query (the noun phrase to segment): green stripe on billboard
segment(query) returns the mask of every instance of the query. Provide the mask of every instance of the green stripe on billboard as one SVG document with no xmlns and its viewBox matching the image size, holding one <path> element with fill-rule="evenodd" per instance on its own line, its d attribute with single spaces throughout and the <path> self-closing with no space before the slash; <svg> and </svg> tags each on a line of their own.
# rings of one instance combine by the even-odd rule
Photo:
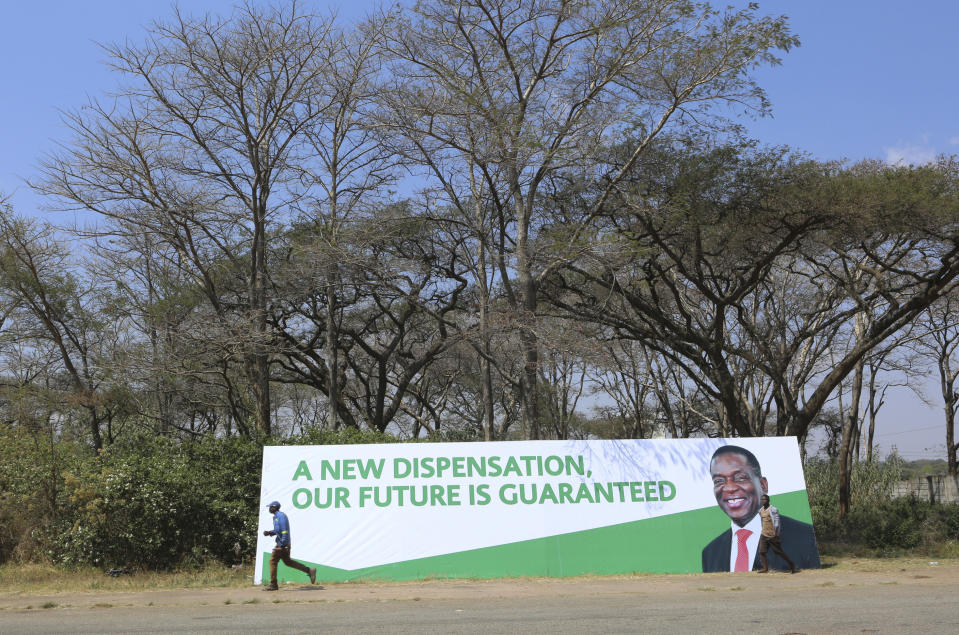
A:
<svg viewBox="0 0 959 635">
<path fill-rule="evenodd" d="M 438 578 L 565 577 L 593 574 L 606 575 L 635 573 L 700 572 L 702 548 L 719 533 L 729 529 L 729 519 L 717 506 L 593 529 L 428 557 L 349 570 L 309 563 L 317 568 L 317 580 L 339 582 L 363 580 L 388 580 L 395 581 Z M 811 523 L 807 496 L 805 490 L 775 495 L 774 502 L 782 514 L 803 522 Z M 307 576 L 280 565 L 279 581 L 305 582 Z M 262 558 L 262 579 L 269 579 L 269 551 Z"/>
</svg>

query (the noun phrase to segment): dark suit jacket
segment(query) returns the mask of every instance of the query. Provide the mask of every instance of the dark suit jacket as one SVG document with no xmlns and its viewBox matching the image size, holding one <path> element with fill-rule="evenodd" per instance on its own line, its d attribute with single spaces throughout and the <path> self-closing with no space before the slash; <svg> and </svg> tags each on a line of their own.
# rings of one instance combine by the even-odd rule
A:
<svg viewBox="0 0 959 635">
<path fill-rule="evenodd" d="M 780 514 L 780 537 L 783 550 L 799 569 L 821 568 L 817 543 L 812 525 L 805 523 Z M 702 572 L 728 572 L 730 568 L 730 557 L 732 532 L 728 528 L 702 550 Z M 789 570 L 789 565 L 771 549 L 767 554 L 768 567 L 772 569 Z M 755 570 L 761 568 L 761 561 L 757 550 L 752 569 Z"/>
</svg>

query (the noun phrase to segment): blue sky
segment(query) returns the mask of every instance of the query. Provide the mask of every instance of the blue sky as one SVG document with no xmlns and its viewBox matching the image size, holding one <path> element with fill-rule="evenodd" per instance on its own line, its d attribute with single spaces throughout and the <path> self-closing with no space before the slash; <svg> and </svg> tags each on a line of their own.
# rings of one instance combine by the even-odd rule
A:
<svg viewBox="0 0 959 635">
<path fill-rule="evenodd" d="M 788 145 L 822 159 L 878 159 L 922 163 L 941 153 L 959 155 L 959 119 L 955 118 L 959 101 L 959 0 L 768 0 L 760 3 L 761 12 L 787 15 L 803 45 L 784 56 L 782 65 L 756 74 L 773 103 L 774 117 L 746 122 L 753 136 L 766 143 Z M 147 0 L 3 0 L 5 31 L 0 41 L 0 190 L 21 214 L 39 214 L 43 203 L 23 181 L 34 176 L 38 158 L 67 138 L 57 109 L 74 109 L 115 86 L 116 80 L 102 63 L 103 56 L 96 43 L 141 38 L 143 25 L 171 14 L 170 2 Z M 907 458 L 942 457 L 942 413 L 901 391 L 881 412 L 879 443 L 887 451 L 894 443 Z M 321 11 L 336 7 L 343 18 L 365 13 L 374 3 L 320 0 L 306 4 Z M 228 13 L 234 0 L 183 0 L 179 5 L 187 13 Z M 939 403 L 934 383 L 926 391 L 933 404 Z"/>
<path fill-rule="evenodd" d="M 852 159 L 873 158 L 920 163 L 942 154 L 959 154 L 959 120 L 956 116 L 959 73 L 955 68 L 959 58 L 959 2 L 951 0 L 773 0 L 760 3 L 761 11 L 789 15 L 793 32 L 799 35 L 803 45 L 786 55 L 781 66 L 760 72 L 757 76 L 773 102 L 774 116 L 751 125 L 754 136 L 765 141 L 797 147 L 825 159 Z"/>
</svg>

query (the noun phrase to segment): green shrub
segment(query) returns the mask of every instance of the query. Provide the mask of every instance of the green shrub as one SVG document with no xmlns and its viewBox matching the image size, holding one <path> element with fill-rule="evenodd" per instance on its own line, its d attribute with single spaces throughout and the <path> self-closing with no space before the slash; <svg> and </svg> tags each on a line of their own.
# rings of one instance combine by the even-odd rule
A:
<svg viewBox="0 0 959 635">
<path fill-rule="evenodd" d="M 97 554 L 93 563 L 114 566 L 141 566 L 154 569 L 165 569 L 186 564 L 199 564 L 211 558 L 226 562 L 234 561 L 234 546 L 239 544 L 241 554 L 251 554 L 255 542 L 262 448 L 249 439 L 206 437 L 193 443 L 160 438 L 150 438 L 113 447 L 103 456 L 103 469 L 83 480 L 85 486 L 97 489 L 95 499 L 110 510 L 108 519 L 97 507 L 85 515 L 79 509 L 69 538 L 63 543 L 72 547 L 63 554 L 72 560 Z M 88 535 L 91 530 L 99 532 L 97 536 Z"/>
<path fill-rule="evenodd" d="M 92 565 L 105 568 L 132 567 L 160 570 L 199 565 L 209 560 L 234 564 L 238 545 L 241 557 L 249 558 L 255 548 L 262 463 L 262 445 L 247 438 L 207 436 L 197 440 L 180 440 L 146 434 L 125 437 L 98 454 L 74 440 L 45 438 L 31 431 L 0 429 L 0 564 L 15 557 L 21 560 L 43 560 L 69 565 Z M 293 438 L 266 441 L 279 444 L 345 444 L 397 442 L 393 436 L 350 428 L 337 431 L 315 429 Z"/>
<path fill-rule="evenodd" d="M 937 506 L 936 510 L 937 520 L 940 524 L 942 528 L 941 533 L 946 540 L 959 541 L 959 504 L 943 505 Z"/>
<path fill-rule="evenodd" d="M 62 472 L 91 457 L 91 450 L 82 444 L 55 438 L 51 432 L 19 427 L 15 428 L 0 426 L 0 563 L 11 560 L 24 561 L 45 559 L 46 545 L 50 529 L 65 522 L 62 501 L 64 497 Z"/>
<path fill-rule="evenodd" d="M 203 525 L 195 521 L 203 504 L 203 490 L 197 488 L 197 467 L 190 462 L 183 446 L 175 440 L 145 437 L 132 442 L 117 444 L 103 451 L 97 460 L 86 463 L 79 471 L 64 473 L 64 485 L 68 493 L 73 522 L 69 528 L 60 527 L 53 550 L 57 559 L 65 563 L 90 564 L 112 567 L 168 568 L 179 562 L 195 543 L 197 532 L 203 532 Z"/>
<path fill-rule="evenodd" d="M 325 428 L 309 428 L 303 434 L 283 440 L 273 440 L 279 445 L 331 445 L 364 444 L 395 443 L 399 442 L 397 438 L 388 434 L 372 430 L 367 430 L 347 427 L 337 430 L 332 430 Z M 271 445 L 270 441 L 264 445 Z"/>
<path fill-rule="evenodd" d="M 897 454 L 891 453 L 885 460 L 868 462 L 863 460 L 852 464 L 850 508 L 863 508 L 879 505 L 889 499 L 894 487 L 903 477 L 903 461 Z M 807 461 L 804 468 L 807 490 L 815 521 L 817 516 L 824 517 L 838 514 L 839 484 L 839 467 L 837 462 L 818 458 L 814 458 Z"/>
<path fill-rule="evenodd" d="M 842 522 L 838 518 L 838 464 L 814 458 L 804 466 L 812 515 L 818 540 L 822 543 L 850 546 L 854 545 L 880 556 L 919 551 L 926 554 L 937 554 L 948 548 L 948 544 L 959 540 L 959 504 L 934 504 L 912 497 L 892 498 L 893 486 L 902 479 L 903 463 L 899 457 L 892 453 L 884 462 L 858 462 L 853 465 L 850 510 Z"/>
<path fill-rule="evenodd" d="M 860 509 L 850 514 L 845 523 L 854 529 L 853 533 L 867 546 L 881 553 L 893 555 L 901 551 L 915 548 L 923 542 L 922 526 L 929 514 L 930 504 L 911 497 L 906 497 L 886 501 L 874 508 Z"/>
<path fill-rule="evenodd" d="M 188 450 L 195 465 L 205 467 L 198 474 L 197 491 L 203 492 L 202 505 L 197 511 L 196 520 L 205 528 L 191 548 L 191 557 L 199 561 L 212 557 L 222 562 L 234 562 L 234 545 L 240 545 L 240 554 L 251 554 L 255 546 L 258 517 L 258 507 L 262 466 L 262 447 L 248 439 L 238 438 L 219 439 L 208 437 L 198 443 L 190 444 Z"/>
</svg>

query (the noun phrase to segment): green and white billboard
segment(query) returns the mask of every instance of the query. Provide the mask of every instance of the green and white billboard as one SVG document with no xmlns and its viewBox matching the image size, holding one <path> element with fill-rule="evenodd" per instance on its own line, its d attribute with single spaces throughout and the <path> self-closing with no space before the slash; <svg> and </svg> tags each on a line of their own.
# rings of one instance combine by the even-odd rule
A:
<svg viewBox="0 0 959 635">
<path fill-rule="evenodd" d="M 711 469 L 711 458 L 719 447 L 732 444 L 748 451 L 762 467 L 755 494 L 768 493 L 781 514 L 808 528 L 811 518 L 796 438 L 646 440 L 536 441 L 469 443 L 305 446 L 265 446 L 255 582 L 269 579 L 268 566 L 274 539 L 261 534 L 273 524 L 265 505 L 277 499 L 291 522 L 292 558 L 318 569 L 319 580 L 454 578 L 524 576 L 565 576 L 643 572 L 694 572 L 706 570 L 706 547 L 729 532 L 735 507 L 754 504 L 749 495 L 721 494 Z M 279 582 L 306 580 L 305 576 L 280 564 Z M 818 554 L 806 557 L 804 566 L 818 566 Z M 721 570 L 726 570 L 728 539 L 723 548 Z"/>
</svg>

